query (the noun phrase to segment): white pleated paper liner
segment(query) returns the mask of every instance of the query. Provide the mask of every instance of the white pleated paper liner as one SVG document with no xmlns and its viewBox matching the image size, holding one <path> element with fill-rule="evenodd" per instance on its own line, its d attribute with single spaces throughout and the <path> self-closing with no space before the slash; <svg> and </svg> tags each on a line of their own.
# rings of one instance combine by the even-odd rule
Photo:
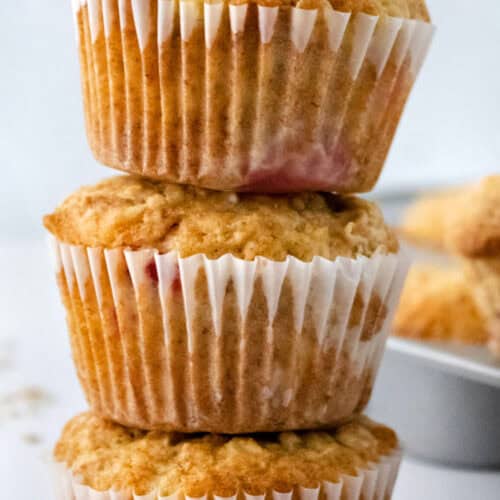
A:
<svg viewBox="0 0 500 500">
<path fill-rule="evenodd" d="M 313 190 L 360 192 L 370 190 L 378 178 L 407 97 L 428 50 L 434 26 L 418 20 L 335 11 L 327 0 L 318 0 L 316 8 L 306 9 L 290 6 L 269 7 L 257 3 L 239 4 L 185 0 L 77 0 L 73 1 L 80 53 L 84 103 L 89 141 L 98 161 L 119 169 L 169 181 L 199 185 L 213 189 L 282 192 Z"/>
<path fill-rule="evenodd" d="M 359 469 L 356 476 L 343 475 L 338 483 L 324 482 L 317 488 L 306 488 L 299 485 L 292 491 L 287 493 L 275 491 L 269 491 L 260 495 L 250 495 L 244 492 L 239 492 L 233 496 L 225 499 L 209 494 L 196 500 L 207 500 L 211 498 L 215 500 L 234 500 L 238 498 L 246 500 L 265 500 L 266 498 L 276 500 L 291 500 L 295 498 L 302 500 L 386 500 L 391 498 L 393 490 L 397 477 L 401 460 L 401 451 L 397 450 L 392 454 L 382 457 L 378 463 L 368 464 L 366 468 Z M 130 492 L 112 491 L 97 491 L 81 483 L 80 479 L 73 476 L 71 470 L 61 463 L 52 463 L 51 468 L 56 500 L 194 500 L 180 492 L 175 493 L 169 496 L 161 496 L 154 492 L 147 495 L 136 495 Z"/>
<path fill-rule="evenodd" d="M 74 360 L 81 383 L 92 410 L 101 416 L 125 425 L 148 429 L 158 428 L 188 432 L 242 433 L 291 429 L 311 429 L 330 426 L 362 410 L 368 401 L 384 348 L 389 326 L 407 270 L 407 261 L 397 254 L 330 261 L 317 257 L 309 264 L 290 257 L 282 263 L 261 258 L 246 262 L 227 255 L 213 261 L 201 255 L 180 259 L 175 252 L 160 254 L 152 250 L 133 251 L 118 249 L 108 250 L 67 245 L 54 241 L 58 280 L 67 313 Z"/>
</svg>

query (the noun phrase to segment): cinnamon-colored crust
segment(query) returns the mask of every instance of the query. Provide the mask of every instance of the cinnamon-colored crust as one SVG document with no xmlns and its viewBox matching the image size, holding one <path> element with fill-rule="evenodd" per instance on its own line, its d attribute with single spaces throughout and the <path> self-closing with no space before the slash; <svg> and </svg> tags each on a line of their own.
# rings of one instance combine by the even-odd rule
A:
<svg viewBox="0 0 500 500">
<path fill-rule="evenodd" d="M 364 13 L 377 16 L 390 16 L 421 20 L 427 22 L 431 21 L 425 0 L 328 0 L 333 9 L 345 12 L 358 13 Z M 227 3 L 234 5 L 253 4 L 270 7 L 293 6 L 303 9 L 308 9 L 319 8 L 322 4 L 322 0 L 229 0 Z M 197 0 L 203 3 L 220 3 L 220 0 Z M 86 5 L 86 0 L 81 3 Z"/>
<path fill-rule="evenodd" d="M 72 195 L 50 215 L 45 217 L 44 224 L 60 241 L 76 245 L 107 248 L 128 247 L 134 249 L 150 248 L 165 252 L 177 250 L 183 258 L 200 253 L 214 259 L 228 253 L 246 260 L 261 256 L 280 261 L 290 255 L 308 262 L 316 256 L 332 259 L 341 256 L 353 258 L 362 255 L 370 257 L 376 252 L 391 253 L 398 251 L 398 244 L 394 234 L 385 224 L 379 208 L 373 203 L 354 197 L 312 193 L 271 196 L 217 192 L 164 183 L 134 176 L 120 176 L 108 179 L 96 185 L 82 188 Z"/>
<path fill-rule="evenodd" d="M 414 19 L 430 22 L 430 18 L 425 0 L 328 0 L 334 9 L 349 12 L 361 12 L 372 15 L 386 15 L 405 18 Z"/>
<path fill-rule="evenodd" d="M 500 176 L 492 176 L 484 179 L 476 185 L 470 188 L 469 192 L 463 197 L 457 208 L 450 213 L 448 243 L 452 251 L 468 258 L 489 258 L 500 257 Z"/>
<path fill-rule="evenodd" d="M 491 258 L 465 258 L 462 260 L 470 288 L 485 319 L 488 333 L 488 346 L 493 354 L 500 359 L 500 256 Z"/>
<path fill-rule="evenodd" d="M 448 217 L 446 245 L 450 251 L 462 257 L 462 261 L 468 278 L 468 283 L 487 324 L 487 330 L 489 335 L 488 344 L 491 350 L 496 356 L 500 358 L 500 176 L 490 176 L 471 186 Z"/>
<path fill-rule="evenodd" d="M 437 267 L 429 265 L 415 265 L 410 271 L 394 321 L 393 330 L 396 335 L 411 338 L 427 340 L 440 340 L 482 344 L 487 342 L 488 336 L 486 325 L 486 321 L 480 311 L 473 296 L 470 282 L 459 269 Z"/>
<path fill-rule="evenodd" d="M 421 247 L 435 250 L 444 251 L 446 244 L 447 223 L 449 218 L 455 211 L 455 206 L 459 203 L 460 199 L 466 192 L 466 188 L 460 187 L 420 195 L 408 208 L 398 229 L 402 237 L 413 244 Z"/>
<path fill-rule="evenodd" d="M 397 437 L 393 431 L 362 416 L 356 417 L 334 430 L 322 432 L 295 432 L 235 437 L 216 435 L 197 435 L 191 436 L 154 431 L 148 432 L 112 424 L 89 413 L 85 413 L 74 418 L 66 425 L 54 451 L 55 459 L 67 465 L 75 476 L 81 477 L 84 484 L 98 491 L 113 489 L 142 495 L 155 491 L 166 496 L 178 491 L 195 498 L 206 494 L 227 497 L 241 491 L 256 495 L 273 490 L 286 492 L 298 486 L 314 488 L 324 481 L 337 482 L 342 474 L 356 475 L 356 469 L 364 467 L 395 451 L 398 446 Z"/>
<path fill-rule="evenodd" d="M 331 6 L 336 10 L 354 13 L 364 13 L 376 16 L 389 16 L 421 20 L 421 21 L 430 22 L 430 17 L 425 0 L 328 0 Z M 260 5 L 276 7 L 277 6 L 294 6 L 305 9 L 319 8 L 322 4 L 322 0 L 230 0 L 230 4 L 239 4 L 256 3 Z M 214 3 L 219 0 L 213 0 Z"/>
</svg>

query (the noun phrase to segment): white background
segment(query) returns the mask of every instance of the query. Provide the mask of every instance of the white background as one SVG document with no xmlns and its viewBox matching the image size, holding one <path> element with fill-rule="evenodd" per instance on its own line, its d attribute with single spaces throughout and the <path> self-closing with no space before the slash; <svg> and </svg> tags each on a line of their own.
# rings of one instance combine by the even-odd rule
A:
<svg viewBox="0 0 500 500">
<path fill-rule="evenodd" d="M 48 482 L 40 457 L 47 453 L 63 422 L 84 406 L 70 360 L 62 313 L 42 245 L 41 216 L 82 183 L 90 183 L 111 173 L 94 162 L 86 144 L 81 106 L 78 67 L 69 0 L 18 0 L 0 2 L 0 146 L 2 173 L 0 185 L 0 348 L 7 338 L 12 344 L 13 368 L 7 372 L 0 371 L 0 394 L 9 387 L 38 384 L 50 389 L 55 401 L 34 418 L 21 418 L 7 424 L 0 419 L 0 499 L 21 500 L 51 498 L 44 486 Z M 391 192 L 429 185 L 455 183 L 500 170 L 500 2 L 496 0 L 429 0 L 435 24 L 439 27 L 431 52 L 412 95 L 378 189 Z M 404 464 L 395 499 L 463 500 L 473 498 L 488 500 L 498 499 L 499 479 L 488 473 L 447 470 L 408 461 Z M 23 433 L 38 433 L 43 441 L 37 446 L 26 445 L 21 438 Z"/>
</svg>

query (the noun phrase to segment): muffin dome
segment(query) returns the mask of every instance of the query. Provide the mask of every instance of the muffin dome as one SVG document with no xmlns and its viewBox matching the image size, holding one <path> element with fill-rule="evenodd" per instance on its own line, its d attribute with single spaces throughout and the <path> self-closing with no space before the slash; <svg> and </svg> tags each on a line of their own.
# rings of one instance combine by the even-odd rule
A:
<svg viewBox="0 0 500 500">
<path fill-rule="evenodd" d="M 430 16 L 426 4 L 424 0 L 330 0 L 330 3 L 334 9 L 349 12 L 359 12 L 381 16 L 385 15 L 420 20 L 430 22 Z"/>
<path fill-rule="evenodd" d="M 247 260 L 260 256 L 275 260 L 283 260 L 289 255 L 308 262 L 315 256 L 333 259 L 339 256 L 354 258 L 360 255 L 371 256 L 377 252 L 390 253 L 398 251 L 398 243 L 392 231 L 385 225 L 381 212 L 375 204 L 355 197 L 312 193 L 272 196 L 218 192 L 166 183 L 133 176 L 120 176 L 108 179 L 94 186 L 84 187 L 73 194 L 52 214 L 44 218 L 45 227 L 61 241 L 69 244 L 108 248 L 127 247 L 134 249 L 153 248 L 163 253 L 176 249 L 184 258 L 201 252 L 212 259 L 228 254 Z"/>
<path fill-rule="evenodd" d="M 429 340 L 436 340 L 457 341 L 463 343 L 486 343 L 487 339 L 486 323 L 473 297 L 469 281 L 463 272 L 456 267 L 445 268 L 427 264 L 417 264 L 410 270 L 395 318 L 393 328 L 395 334 L 399 336 Z"/>
<path fill-rule="evenodd" d="M 338 482 L 342 474 L 355 475 L 358 468 L 363 468 L 394 452 L 398 446 L 397 437 L 391 429 L 375 423 L 365 417 L 357 417 L 334 430 L 322 432 L 291 432 L 235 437 L 216 435 L 185 435 L 154 431 L 150 432 L 127 428 L 109 422 L 85 412 L 67 424 L 55 449 L 55 459 L 65 464 L 75 476 L 80 476 L 84 484 L 100 491 L 111 489 L 134 492 L 141 495 L 156 491 L 165 496 L 181 491 L 186 495 L 196 498 L 208 493 L 224 497 L 230 496 L 239 491 L 257 495 L 270 490 L 289 491 L 295 486 L 315 488 L 322 481 Z"/>
<path fill-rule="evenodd" d="M 455 210 L 450 214 L 449 223 L 448 245 L 452 251 L 469 258 L 487 258 L 500 256 L 500 176 L 489 176 L 471 188 L 461 199 Z"/>
</svg>

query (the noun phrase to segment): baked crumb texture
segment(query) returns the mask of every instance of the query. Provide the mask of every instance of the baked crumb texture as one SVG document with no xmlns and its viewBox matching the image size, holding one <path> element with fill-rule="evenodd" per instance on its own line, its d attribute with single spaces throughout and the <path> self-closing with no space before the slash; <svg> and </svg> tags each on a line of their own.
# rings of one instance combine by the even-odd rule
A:
<svg viewBox="0 0 500 500">
<path fill-rule="evenodd" d="M 409 206 L 404 215 L 399 230 L 400 234 L 408 241 L 413 244 L 424 248 L 441 251 L 446 251 L 446 241 L 448 229 L 448 220 L 455 211 L 455 208 L 460 201 L 461 197 L 467 193 L 467 187 L 460 187 L 421 195 Z"/>
<path fill-rule="evenodd" d="M 475 294 L 476 301 L 487 323 L 487 328 L 489 335 L 488 345 L 492 353 L 500 359 L 500 255 L 499 257 L 467 259 L 463 259 L 463 265 L 467 275 L 470 288 Z"/>
<path fill-rule="evenodd" d="M 406 272 L 405 262 L 396 254 L 329 261 L 320 257 L 307 264 L 291 257 L 282 263 L 260 258 L 250 262 L 227 256 L 212 261 L 200 255 L 181 260 L 174 252 L 161 255 L 145 250 L 135 252 L 71 246 L 54 242 L 58 266 L 57 277 L 66 310 L 74 359 L 79 377 L 92 410 L 121 424 L 148 429 L 235 433 L 324 427 L 337 423 L 364 408 L 370 395 L 393 312 Z"/>
<path fill-rule="evenodd" d="M 227 254 L 250 261 L 260 256 L 281 262 L 290 255 L 304 261 L 311 261 L 315 256 L 332 260 L 340 256 L 354 258 L 361 256 L 370 257 L 377 253 L 395 253 L 398 249 L 398 243 L 394 234 L 386 225 L 379 209 L 375 204 L 356 197 L 314 193 L 269 196 L 218 192 L 166 183 L 133 176 L 118 176 L 107 179 L 96 185 L 82 188 L 72 195 L 52 214 L 44 218 L 45 227 L 60 241 L 74 245 L 109 248 L 154 249 L 164 254 L 175 249 L 183 258 L 202 253 L 213 260 Z"/>
<path fill-rule="evenodd" d="M 111 0 L 104 2 L 74 2 L 80 54 L 83 96 L 88 138 L 96 159 L 109 166 L 154 178 L 222 190 L 273 192 L 312 191 L 362 192 L 370 190 L 378 178 L 409 93 L 426 54 L 433 32 L 424 0 L 297 0 L 277 0 L 221 2 L 182 1 L 162 2 L 147 0 L 139 2 Z"/>
<path fill-rule="evenodd" d="M 500 357 L 500 176 L 492 176 L 484 179 L 470 189 L 450 218 L 447 242 L 450 249 L 461 257 L 469 280 L 469 285 L 474 292 L 479 306 L 487 321 L 490 336 L 489 345 L 492 351 L 496 356 Z"/>
<path fill-rule="evenodd" d="M 59 466 L 62 495 L 62 500 L 81 500 L 94 497 L 89 495 L 91 489 L 101 492 L 115 490 L 119 497 L 101 493 L 100 499 L 132 500 L 132 494 L 147 495 L 150 500 L 179 493 L 179 497 L 228 497 L 238 494 L 250 500 L 250 495 L 270 495 L 283 492 L 287 498 L 303 498 L 304 494 L 313 500 L 321 498 L 367 500 L 390 498 L 399 462 L 398 439 L 393 431 L 362 416 L 355 417 L 334 430 L 321 432 L 287 432 L 233 437 L 218 435 L 186 435 L 161 432 L 136 430 L 113 424 L 89 413 L 85 413 L 74 418 L 67 424 L 57 445 L 54 454 Z M 71 485 L 71 474 L 87 487 Z"/>
<path fill-rule="evenodd" d="M 488 336 L 485 320 L 476 302 L 468 280 L 461 270 L 454 268 L 446 268 L 427 265 L 415 265 L 409 273 L 395 318 L 393 328 L 394 333 L 399 336 L 419 339 L 453 341 L 464 343 L 481 344 L 486 344 Z"/>
<path fill-rule="evenodd" d="M 451 249 L 460 255 L 471 259 L 494 258 L 500 258 L 500 176 L 492 176 L 484 179 L 476 185 L 471 187 L 462 198 L 460 203 L 450 216 L 448 243 Z"/>
</svg>

